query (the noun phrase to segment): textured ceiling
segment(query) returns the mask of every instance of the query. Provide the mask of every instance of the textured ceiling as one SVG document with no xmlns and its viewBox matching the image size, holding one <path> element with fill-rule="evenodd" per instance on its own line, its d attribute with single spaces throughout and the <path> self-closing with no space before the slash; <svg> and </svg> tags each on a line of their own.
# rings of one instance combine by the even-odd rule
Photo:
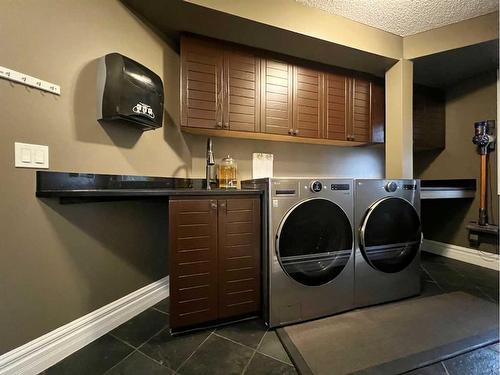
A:
<svg viewBox="0 0 500 375">
<path fill-rule="evenodd" d="M 498 10 L 498 0 L 295 0 L 301 3 L 377 28 L 402 36 L 406 36 L 454 23 L 467 19 L 479 16 Z"/>
</svg>

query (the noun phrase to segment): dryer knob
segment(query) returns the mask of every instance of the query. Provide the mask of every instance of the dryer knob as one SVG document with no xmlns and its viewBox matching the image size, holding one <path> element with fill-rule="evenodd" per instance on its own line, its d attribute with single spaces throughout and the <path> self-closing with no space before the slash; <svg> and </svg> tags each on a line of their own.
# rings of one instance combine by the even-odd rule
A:
<svg viewBox="0 0 500 375">
<path fill-rule="evenodd" d="M 321 191 L 323 187 L 321 182 L 319 181 L 313 181 L 312 183 L 311 181 L 310 187 L 311 191 L 316 192 L 314 193 L 321 192 Z"/>
<path fill-rule="evenodd" d="M 398 187 L 397 183 L 393 181 L 391 182 L 390 182 L 385 185 L 385 189 L 387 192 L 391 192 L 391 193 L 396 191 Z"/>
</svg>

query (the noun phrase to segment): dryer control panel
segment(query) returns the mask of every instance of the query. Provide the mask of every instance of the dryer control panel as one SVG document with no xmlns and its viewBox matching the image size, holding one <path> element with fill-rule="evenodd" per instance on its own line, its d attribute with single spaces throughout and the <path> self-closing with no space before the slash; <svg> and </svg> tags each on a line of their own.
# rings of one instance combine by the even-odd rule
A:
<svg viewBox="0 0 500 375">
<path fill-rule="evenodd" d="M 305 178 L 278 178 L 271 180 L 270 193 L 270 197 L 275 198 L 288 200 L 289 199 L 294 199 L 298 197 L 304 198 L 309 197 L 313 198 L 330 197 L 349 196 L 353 194 L 353 185 L 352 180 L 347 179 L 319 178 L 313 178 L 309 179 Z"/>
<path fill-rule="evenodd" d="M 328 184 L 324 185 L 321 181 L 315 180 L 310 183 L 310 190 L 313 192 L 317 193 L 322 191 L 322 189 L 328 189 Z M 329 185 L 331 191 L 349 191 L 350 189 L 350 185 L 348 184 L 340 183 L 334 183 Z"/>
</svg>

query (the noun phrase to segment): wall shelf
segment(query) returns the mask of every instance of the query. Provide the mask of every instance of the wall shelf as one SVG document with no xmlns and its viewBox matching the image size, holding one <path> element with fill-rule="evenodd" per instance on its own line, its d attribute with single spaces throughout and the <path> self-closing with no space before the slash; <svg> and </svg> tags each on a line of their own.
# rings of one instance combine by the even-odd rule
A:
<svg viewBox="0 0 500 375">
<path fill-rule="evenodd" d="M 449 180 L 421 180 L 421 199 L 465 199 L 463 198 L 474 199 L 476 192 L 476 179 L 451 179 Z"/>
</svg>

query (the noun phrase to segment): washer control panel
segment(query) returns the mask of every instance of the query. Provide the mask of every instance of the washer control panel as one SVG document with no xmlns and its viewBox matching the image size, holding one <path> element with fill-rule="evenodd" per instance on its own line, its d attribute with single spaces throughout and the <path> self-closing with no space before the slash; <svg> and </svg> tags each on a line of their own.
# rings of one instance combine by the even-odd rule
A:
<svg viewBox="0 0 500 375">
<path fill-rule="evenodd" d="M 311 182 L 310 187 L 311 191 L 317 193 L 322 191 L 323 187 L 322 183 L 319 181 L 316 180 Z"/>
</svg>

